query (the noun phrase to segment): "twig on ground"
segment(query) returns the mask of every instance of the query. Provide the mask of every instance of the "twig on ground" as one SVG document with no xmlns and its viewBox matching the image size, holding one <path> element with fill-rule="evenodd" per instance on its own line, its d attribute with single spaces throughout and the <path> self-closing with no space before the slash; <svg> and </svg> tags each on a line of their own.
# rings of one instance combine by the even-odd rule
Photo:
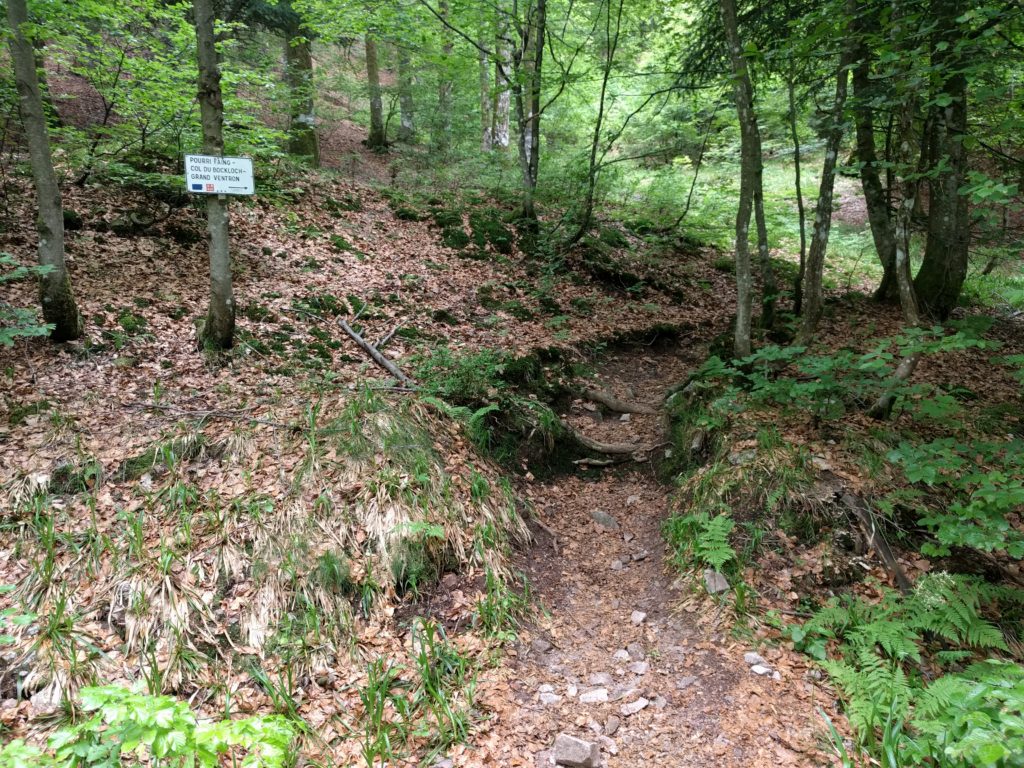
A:
<svg viewBox="0 0 1024 768">
<path fill-rule="evenodd" d="M 375 347 L 363 339 L 343 318 L 339 318 L 339 325 L 370 357 L 373 361 L 401 382 L 415 389 L 416 383 L 399 369 L 396 364 L 388 359 Z"/>
</svg>

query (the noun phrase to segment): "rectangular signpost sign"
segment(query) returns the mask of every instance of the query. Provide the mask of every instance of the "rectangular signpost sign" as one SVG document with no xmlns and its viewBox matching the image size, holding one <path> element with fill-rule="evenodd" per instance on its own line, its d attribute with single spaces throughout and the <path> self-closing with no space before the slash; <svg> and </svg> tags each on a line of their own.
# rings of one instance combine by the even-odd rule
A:
<svg viewBox="0 0 1024 768">
<path fill-rule="evenodd" d="M 227 195 L 253 195 L 255 191 L 252 160 L 248 158 L 198 155 L 185 155 L 185 172 L 186 188 L 189 193 Z"/>
</svg>

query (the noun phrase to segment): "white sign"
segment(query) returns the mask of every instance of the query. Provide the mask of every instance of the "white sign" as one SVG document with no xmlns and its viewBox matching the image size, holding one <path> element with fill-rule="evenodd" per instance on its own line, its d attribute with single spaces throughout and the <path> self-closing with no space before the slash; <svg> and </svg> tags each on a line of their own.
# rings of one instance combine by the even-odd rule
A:
<svg viewBox="0 0 1024 768">
<path fill-rule="evenodd" d="M 251 195 L 255 193 L 252 161 L 248 158 L 198 155 L 185 155 L 185 173 L 187 192 L 201 194 L 238 195 Z"/>
</svg>

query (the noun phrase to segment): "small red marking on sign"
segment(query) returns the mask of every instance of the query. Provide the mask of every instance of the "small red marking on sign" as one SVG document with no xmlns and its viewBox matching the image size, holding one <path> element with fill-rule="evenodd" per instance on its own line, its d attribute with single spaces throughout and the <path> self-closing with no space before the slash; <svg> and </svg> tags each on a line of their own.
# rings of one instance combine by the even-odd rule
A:
<svg viewBox="0 0 1024 768">
<path fill-rule="evenodd" d="M 209 192 L 213 192 L 215 188 L 214 184 L 210 183 L 206 183 L 206 191 Z"/>
</svg>

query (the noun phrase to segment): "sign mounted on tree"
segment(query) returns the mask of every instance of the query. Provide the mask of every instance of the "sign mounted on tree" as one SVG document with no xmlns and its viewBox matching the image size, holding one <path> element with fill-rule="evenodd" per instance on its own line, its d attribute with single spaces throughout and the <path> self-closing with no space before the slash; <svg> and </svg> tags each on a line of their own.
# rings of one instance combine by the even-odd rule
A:
<svg viewBox="0 0 1024 768">
<path fill-rule="evenodd" d="M 185 155 L 185 177 L 187 191 L 191 193 L 226 195 L 251 195 L 255 192 L 252 160 L 248 158 L 234 157 L 223 157 L 207 155 Z"/>
</svg>

